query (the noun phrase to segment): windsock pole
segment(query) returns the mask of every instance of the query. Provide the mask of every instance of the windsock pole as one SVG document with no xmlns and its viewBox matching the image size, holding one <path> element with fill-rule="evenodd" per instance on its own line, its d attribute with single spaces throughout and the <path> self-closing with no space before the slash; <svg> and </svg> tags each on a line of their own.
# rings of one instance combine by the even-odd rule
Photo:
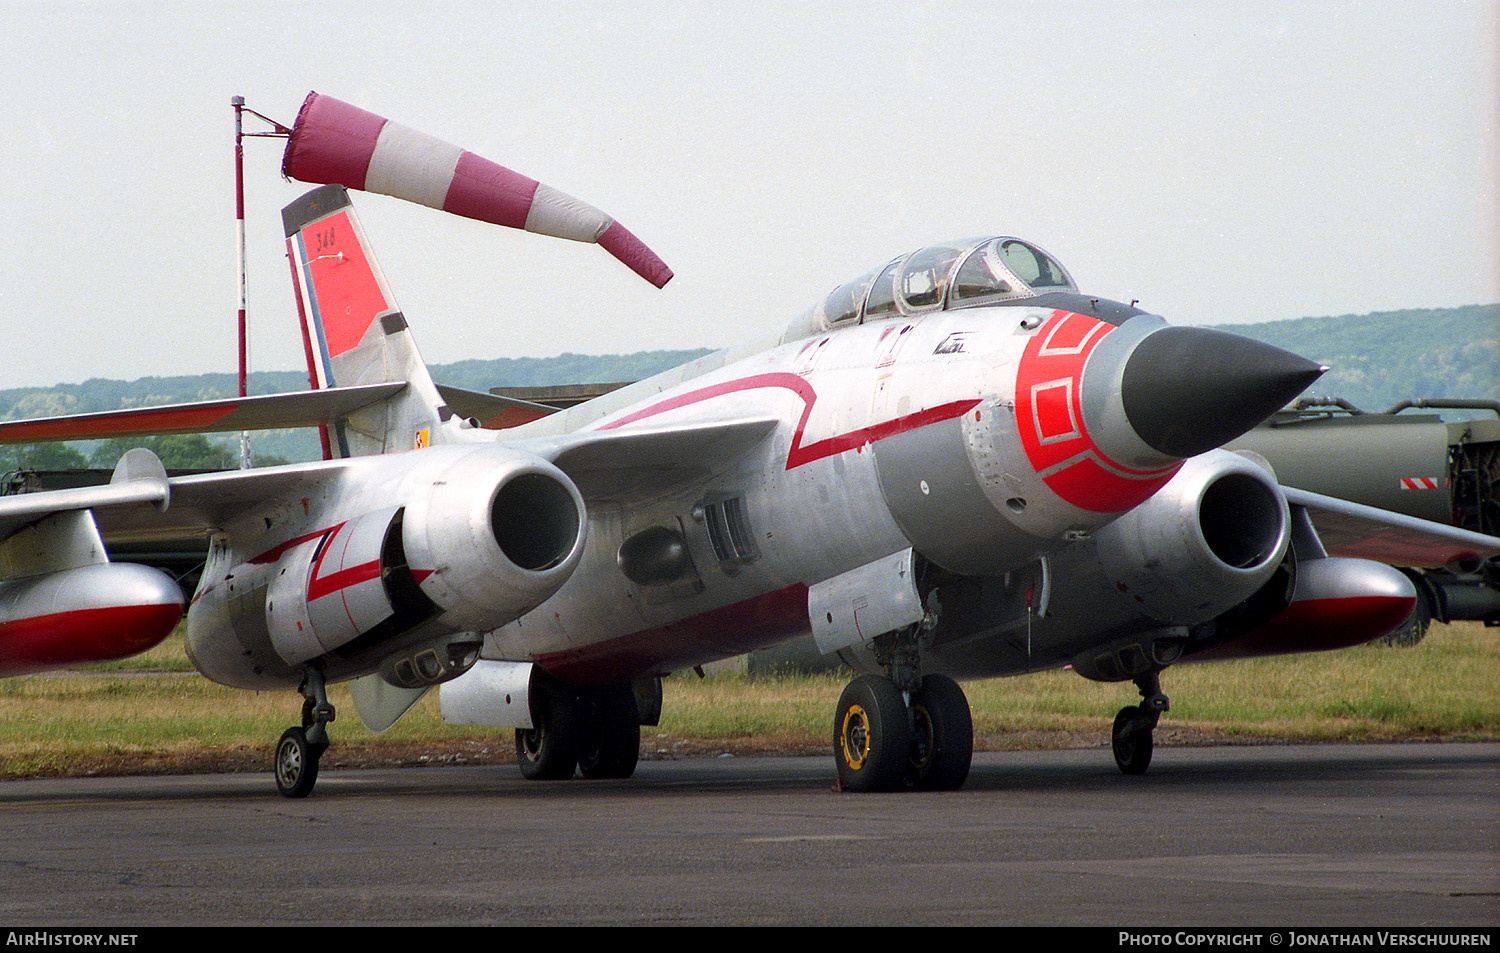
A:
<svg viewBox="0 0 1500 953">
<path fill-rule="evenodd" d="M 247 136 L 287 138 L 292 130 L 246 107 L 244 97 L 235 95 L 231 100 L 235 113 L 235 166 L 239 301 L 237 327 L 238 351 L 238 389 L 240 398 L 248 396 L 247 269 L 243 154 L 243 139 Z M 275 132 L 244 133 L 242 114 L 246 111 L 271 124 Z M 242 431 L 240 435 L 240 469 L 249 469 L 252 465 L 249 431 Z"/>
</svg>

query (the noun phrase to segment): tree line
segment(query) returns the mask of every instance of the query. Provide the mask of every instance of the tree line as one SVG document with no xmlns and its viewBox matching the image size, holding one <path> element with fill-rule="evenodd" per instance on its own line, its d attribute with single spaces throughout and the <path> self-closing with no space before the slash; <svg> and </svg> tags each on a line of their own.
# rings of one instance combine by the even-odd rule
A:
<svg viewBox="0 0 1500 953">
<path fill-rule="evenodd" d="M 1296 319 L 1222 328 L 1270 343 L 1328 365 L 1331 369 L 1311 390 L 1319 395 L 1342 398 L 1368 411 L 1379 411 L 1408 398 L 1500 399 L 1500 304 Z M 468 389 L 634 381 L 703 356 L 706 349 L 593 356 L 568 353 L 548 358 L 509 358 L 462 361 L 430 368 L 435 381 Z M 205 374 L 166 378 L 152 377 L 129 382 L 98 379 L 52 387 L 0 390 L 0 421 L 233 397 L 238 380 L 231 374 Z M 238 437 L 194 434 L 117 439 L 79 444 L 56 443 L 0 446 L 0 473 L 13 470 L 111 469 L 125 450 L 142 445 L 154 451 L 169 469 L 220 469 L 238 466 Z M 253 459 L 257 466 L 316 458 L 319 444 L 312 430 L 262 432 L 252 436 Z M 252 373 L 250 392 L 264 394 L 305 389 L 307 377 L 300 371 Z"/>
</svg>

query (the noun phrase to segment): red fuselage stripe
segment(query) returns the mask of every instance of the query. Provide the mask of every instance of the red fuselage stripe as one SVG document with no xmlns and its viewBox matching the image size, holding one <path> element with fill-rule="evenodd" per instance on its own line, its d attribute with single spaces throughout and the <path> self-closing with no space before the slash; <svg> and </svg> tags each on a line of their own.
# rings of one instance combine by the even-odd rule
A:
<svg viewBox="0 0 1500 953">
<path fill-rule="evenodd" d="M 310 532 L 286 541 L 259 555 L 246 561 L 250 564 L 262 564 L 276 561 L 289 550 L 301 544 L 338 530 L 345 524 L 343 522 L 331 527 Z"/>
<path fill-rule="evenodd" d="M 778 388 L 790 390 L 803 400 L 803 408 L 797 423 L 785 466 L 789 470 L 892 436 L 935 423 L 959 417 L 980 403 L 978 399 L 957 400 L 802 446 L 806 426 L 817 397 L 816 391 L 805 378 L 789 372 L 773 372 L 719 383 L 670 398 L 605 424 L 600 429 L 615 429 L 638 421 L 729 394 L 764 388 Z"/>
</svg>

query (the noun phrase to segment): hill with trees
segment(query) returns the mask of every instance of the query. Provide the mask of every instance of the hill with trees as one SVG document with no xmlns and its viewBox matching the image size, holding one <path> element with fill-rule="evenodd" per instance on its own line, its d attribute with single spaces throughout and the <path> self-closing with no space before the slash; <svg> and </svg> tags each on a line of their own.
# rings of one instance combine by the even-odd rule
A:
<svg viewBox="0 0 1500 953">
<path fill-rule="evenodd" d="M 1365 410 L 1381 410 L 1405 399 L 1444 397 L 1500 400 L 1500 304 L 1298 319 L 1222 327 L 1320 361 L 1331 369 L 1311 390 L 1316 394 L 1343 399 Z M 0 390 L 0 421 L 234 397 L 238 389 L 234 374 L 204 374 L 175 377 L 150 377 L 129 381 L 97 379 L 51 387 Z M 430 368 L 435 381 L 467 389 L 634 381 L 707 354 L 707 349 L 595 356 L 568 353 L 553 357 L 462 361 Z M 238 438 L 228 434 L 54 444 L 0 446 L 0 472 L 16 469 L 108 468 L 128 446 L 149 446 L 172 468 L 228 467 L 238 460 Z M 305 430 L 259 433 L 251 439 L 258 464 L 313 459 L 320 453 L 314 432 Z M 264 372 L 250 375 L 250 392 L 265 394 L 306 389 L 306 375 L 300 372 Z"/>
<path fill-rule="evenodd" d="M 1439 397 L 1500 400 L 1500 304 L 1457 308 L 1416 310 L 1310 318 L 1222 327 L 1294 352 L 1327 365 L 1330 369 L 1311 389 L 1311 393 L 1342 398 L 1367 411 L 1385 410 L 1401 400 Z"/>
</svg>

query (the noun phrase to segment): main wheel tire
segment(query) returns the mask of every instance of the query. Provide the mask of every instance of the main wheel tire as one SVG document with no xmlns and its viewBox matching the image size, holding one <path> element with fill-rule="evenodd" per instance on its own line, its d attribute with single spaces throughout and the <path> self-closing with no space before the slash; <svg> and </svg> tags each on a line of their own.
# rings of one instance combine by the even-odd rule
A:
<svg viewBox="0 0 1500 953">
<path fill-rule="evenodd" d="M 274 775 L 279 792 L 286 798 L 302 798 L 311 793 L 318 777 L 319 763 L 323 748 L 308 741 L 304 729 L 297 726 L 284 732 L 277 744 L 274 757 Z"/>
<path fill-rule="evenodd" d="M 640 738 L 639 717 L 633 688 L 630 683 L 621 683 L 592 690 L 586 696 L 593 717 L 588 738 L 578 759 L 579 771 L 585 779 L 611 779 L 628 778 L 633 774 L 639 758 Z"/>
<path fill-rule="evenodd" d="M 911 766 L 911 730 L 909 713 L 901 693 L 890 680 L 879 676 L 864 675 L 851 682 L 841 695 L 833 727 L 833 745 L 839 783 L 842 790 L 865 792 L 888 791 L 903 787 Z"/>
<path fill-rule="evenodd" d="M 911 759 L 913 786 L 920 790 L 956 790 L 963 785 L 970 770 L 973 750 L 972 716 L 963 689 L 952 679 L 942 674 L 930 674 L 923 678 L 920 688 L 911 697 L 910 704 L 913 733 Z"/>
<path fill-rule="evenodd" d="M 1139 775 L 1145 773 L 1151 761 L 1154 746 L 1152 729 L 1141 724 L 1141 710 L 1134 706 L 1127 706 L 1116 715 L 1112 732 L 1112 749 L 1118 768 L 1127 775 Z"/>
<path fill-rule="evenodd" d="M 532 711 L 533 729 L 516 729 L 515 742 L 517 762 L 523 777 L 529 780 L 561 780 L 571 778 L 575 772 L 585 739 L 583 709 L 576 693 L 564 684 L 542 679 L 535 684 Z"/>
</svg>

